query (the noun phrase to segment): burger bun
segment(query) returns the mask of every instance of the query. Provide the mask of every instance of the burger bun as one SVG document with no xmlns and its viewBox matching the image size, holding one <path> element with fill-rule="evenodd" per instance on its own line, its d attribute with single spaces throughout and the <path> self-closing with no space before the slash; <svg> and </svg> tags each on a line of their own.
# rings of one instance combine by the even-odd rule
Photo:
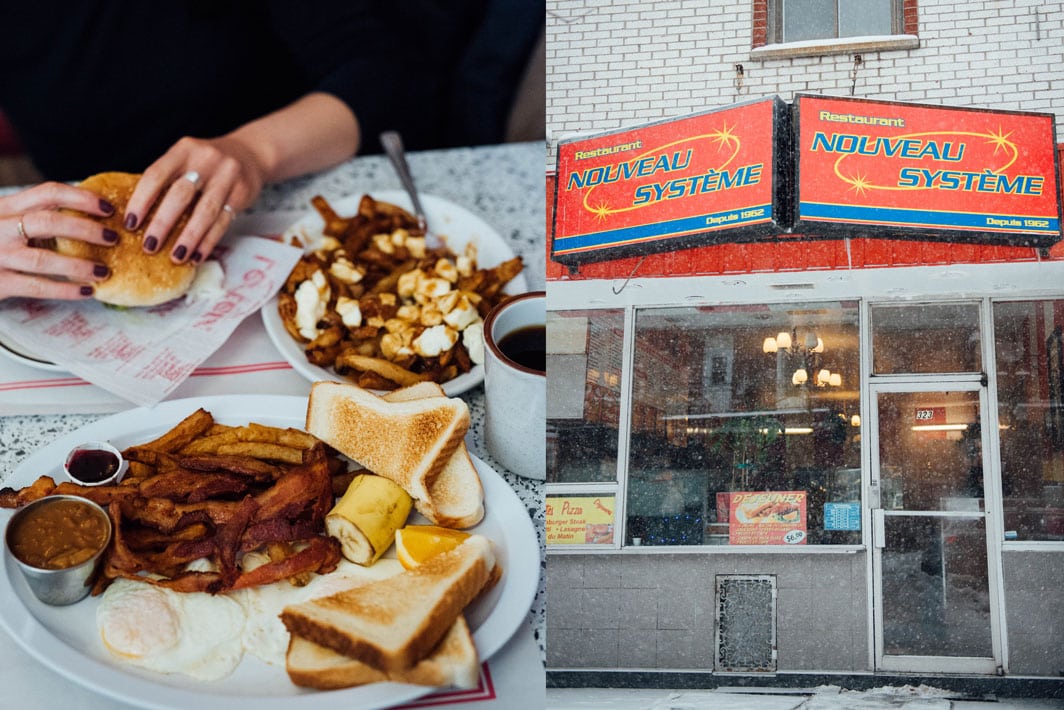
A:
<svg viewBox="0 0 1064 710">
<path fill-rule="evenodd" d="M 104 264 L 110 268 L 110 277 L 94 285 L 94 298 L 105 303 L 124 307 L 154 306 L 182 296 L 189 290 L 195 277 L 196 265 L 191 263 L 175 264 L 170 257 L 169 250 L 164 248 L 152 253 L 144 252 L 143 243 L 145 228 L 150 222 L 150 214 L 141 219 L 138 229 L 130 230 L 123 223 L 126 206 L 140 177 L 138 173 L 107 172 L 94 175 L 82 181 L 79 186 L 96 193 L 115 208 L 114 213 L 106 217 L 90 216 L 119 235 L 119 239 L 115 245 L 99 245 L 69 238 L 56 238 L 56 251 L 61 254 Z M 184 214 L 171 233 L 178 234 L 188 218 Z"/>
</svg>

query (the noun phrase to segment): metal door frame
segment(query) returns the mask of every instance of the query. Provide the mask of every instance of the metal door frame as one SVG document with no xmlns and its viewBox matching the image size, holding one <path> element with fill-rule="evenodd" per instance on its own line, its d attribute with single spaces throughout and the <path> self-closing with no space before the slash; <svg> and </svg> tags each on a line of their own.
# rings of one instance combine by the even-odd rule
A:
<svg viewBox="0 0 1064 710">
<path fill-rule="evenodd" d="M 1001 674 L 1004 667 L 1004 619 L 1000 536 L 996 533 L 1001 512 L 1000 489 L 1000 472 L 989 425 L 997 419 L 990 415 L 990 398 L 984 377 L 980 372 L 966 375 L 893 376 L 878 378 L 868 384 L 868 424 L 867 430 L 870 464 L 869 494 L 866 499 L 871 523 L 868 540 L 871 557 L 869 588 L 875 669 L 884 671 Z M 883 627 L 882 540 L 885 513 L 881 507 L 880 492 L 881 475 L 879 449 L 879 393 L 940 392 L 977 392 L 980 412 L 984 499 L 984 511 L 974 515 L 984 518 L 987 553 L 992 657 L 889 655 L 884 653 Z M 972 513 L 950 512 L 935 517 L 974 517 Z"/>
</svg>

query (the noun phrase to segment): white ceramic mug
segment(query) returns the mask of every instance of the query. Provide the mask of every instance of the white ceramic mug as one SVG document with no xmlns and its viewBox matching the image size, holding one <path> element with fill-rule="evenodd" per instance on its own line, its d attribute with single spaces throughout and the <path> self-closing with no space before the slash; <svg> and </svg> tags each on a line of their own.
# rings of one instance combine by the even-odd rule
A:
<svg viewBox="0 0 1064 710">
<path fill-rule="evenodd" d="M 494 308 L 485 321 L 484 330 L 485 346 L 485 416 L 484 429 L 485 445 L 489 454 L 509 471 L 527 478 L 545 480 L 546 392 L 546 373 L 522 365 L 507 357 L 499 345 L 508 335 L 525 328 L 535 327 L 546 328 L 546 292 L 538 291 L 519 295 Z"/>
</svg>

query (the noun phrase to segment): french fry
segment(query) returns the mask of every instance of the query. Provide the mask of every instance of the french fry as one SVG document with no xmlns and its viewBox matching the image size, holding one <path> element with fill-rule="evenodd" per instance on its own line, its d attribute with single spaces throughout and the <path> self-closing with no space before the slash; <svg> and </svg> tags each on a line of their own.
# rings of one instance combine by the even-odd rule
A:
<svg viewBox="0 0 1064 710">
<path fill-rule="evenodd" d="M 249 456 L 254 458 L 296 464 L 301 463 L 303 458 L 303 449 L 276 444 L 257 442 L 239 442 L 224 444 L 218 447 L 217 453 L 223 455 Z"/>
<path fill-rule="evenodd" d="M 127 459 L 153 463 L 144 459 L 152 457 L 138 458 L 141 452 L 149 451 L 167 453 L 179 450 L 211 427 L 214 423 L 213 416 L 205 410 L 200 408 L 181 421 L 173 428 L 154 440 L 137 446 L 130 447 L 123 452 L 123 456 Z"/>
<path fill-rule="evenodd" d="M 337 364 L 346 367 L 362 371 L 375 373 L 401 386 L 408 386 L 427 379 L 427 376 L 410 371 L 386 359 L 373 357 L 367 357 L 351 351 L 340 355 L 337 359 Z"/>
</svg>

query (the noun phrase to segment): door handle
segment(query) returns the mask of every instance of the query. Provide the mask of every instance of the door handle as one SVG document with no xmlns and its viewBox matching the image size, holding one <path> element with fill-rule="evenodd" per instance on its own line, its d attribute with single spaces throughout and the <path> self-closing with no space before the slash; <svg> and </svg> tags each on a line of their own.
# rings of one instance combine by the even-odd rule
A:
<svg viewBox="0 0 1064 710">
<path fill-rule="evenodd" d="M 885 546 L 885 512 L 881 509 L 872 509 L 873 543 L 876 548 L 883 549 Z"/>
</svg>

